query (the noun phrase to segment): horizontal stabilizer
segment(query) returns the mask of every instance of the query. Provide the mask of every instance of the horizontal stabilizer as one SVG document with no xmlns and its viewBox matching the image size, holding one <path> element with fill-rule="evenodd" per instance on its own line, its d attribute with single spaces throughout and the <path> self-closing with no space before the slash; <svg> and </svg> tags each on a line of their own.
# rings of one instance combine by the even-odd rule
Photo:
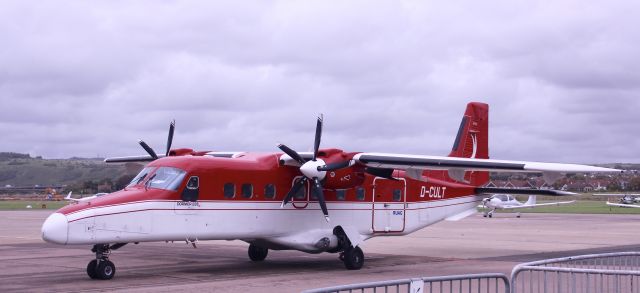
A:
<svg viewBox="0 0 640 293">
<path fill-rule="evenodd" d="M 557 196 L 578 195 L 575 193 L 557 190 L 533 189 L 527 189 L 505 188 L 499 188 L 481 187 L 475 188 L 476 194 L 506 194 L 529 195 L 544 195 Z"/>
</svg>

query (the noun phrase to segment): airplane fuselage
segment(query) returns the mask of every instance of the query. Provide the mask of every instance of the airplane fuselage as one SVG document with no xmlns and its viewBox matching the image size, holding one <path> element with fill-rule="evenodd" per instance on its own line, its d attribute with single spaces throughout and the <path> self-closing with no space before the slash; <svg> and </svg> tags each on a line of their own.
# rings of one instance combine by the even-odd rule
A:
<svg viewBox="0 0 640 293">
<path fill-rule="evenodd" d="M 184 156 L 163 158 L 148 164 L 146 178 L 110 195 L 68 205 L 54 214 L 50 225 L 67 226 L 42 230 L 47 241 L 63 244 L 85 244 L 160 241 L 232 240 L 239 239 L 271 249 L 292 249 L 315 253 L 329 251 L 338 245 L 334 229 L 338 226 L 348 231 L 353 242 L 360 242 L 372 237 L 405 235 L 442 220 L 449 216 L 474 208 L 482 199 L 474 194 L 475 187 L 448 180 L 442 171 L 425 172 L 420 180 L 409 177 L 404 171 L 394 171 L 394 180 L 369 175 L 352 168 L 331 172 L 326 176 L 324 192 L 331 218 L 329 223 L 322 216 L 319 205 L 308 187 L 293 198 L 292 203 L 281 208 L 281 202 L 300 173 L 296 167 L 283 165 L 279 158 L 281 154 L 246 154 L 238 157 L 228 158 L 205 156 Z M 160 168 L 173 168 L 184 171 L 181 183 L 173 190 L 153 187 L 148 181 L 154 180 L 154 172 L 160 173 Z M 197 197 L 184 200 L 190 177 L 198 177 Z M 327 161 L 353 156 L 331 148 L 325 152 Z"/>
</svg>

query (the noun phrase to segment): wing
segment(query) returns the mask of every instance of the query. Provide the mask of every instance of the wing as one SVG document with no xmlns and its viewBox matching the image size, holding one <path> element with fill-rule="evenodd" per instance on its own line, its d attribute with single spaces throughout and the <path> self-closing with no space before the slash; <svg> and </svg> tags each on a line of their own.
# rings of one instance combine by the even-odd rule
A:
<svg viewBox="0 0 640 293">
<path fill-rule="evenodd" d="M 506 206 L 501 209 L 514 209 L 529 208 L 543 206 L 557 206 L 566 204 L 570 204 L 575 202 L 575 200 L 571 200 L 573 201 L 552 202 L 548 203 L 532 204 L 528 205 L 510 206 Z"/>
<path fill-rule="evenodd" d="M 499 188 L 483 187 L 479 187 L 475 189 L 477 194 L 507 194 L 530 195 L 541 195 L 558 196 L 577 195 L 576 193 L 564 191 L 547 189 L 529 189 L 507 188 Z"/>
<path fill-rule="evenodd" d="M 144 155 L 140 156 L 136 156 L 116 157 L 107 158 L 103 161 L 106 163 L 114 163 L 135 162 L 147 162 L 154 161 L 155 159 L 149 155 Z M 158 158 L 164 157 L 164 155 L 158 155 L 157 154 Z"/>
<path fill-rule="evenodd" d="M 621 207 L 640 208 L 640 205 L 626 204 L 616 203 L 612 203 L 607 201 L 606 204 L 606 205 L 610 206 Z"/>
<path fill-rule="evenodd" d="M 433 170 L 441 170 L 462 169 L 466 171 L 516 172 L 550 172 L 567 173 L 600 172 L 622 172 L 622 170 L 607 168 L 584 165 L 573 164 L 551 163 L 532 162 L 466 158 L 435 156 L 406 155 L 402 154 L 371 153 L 360 153 L 354 156 L 354 160 L 369 167 L 398 169 L 405 170 L 410 169 Z"/>
</svg>

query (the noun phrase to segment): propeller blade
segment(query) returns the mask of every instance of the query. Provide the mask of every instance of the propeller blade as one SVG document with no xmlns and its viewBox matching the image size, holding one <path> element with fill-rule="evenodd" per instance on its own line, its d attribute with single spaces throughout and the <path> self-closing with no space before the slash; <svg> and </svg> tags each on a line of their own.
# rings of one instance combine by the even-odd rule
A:
<svg viewBox="0 0 640 293">
<path fill-rule="evenodd" d="M 173 120 L 170 125 L 169 130 L 168 139 L 167 141 L 166 154 L 164 155 L 168 156 L 171 148 L 174 133 L 175 125 L 175 120 Z"/>
<path fill-rule="evenodd" d="M 322 166 L 320 166 L 316 169 L 319 171 L 332 171 L 348 167 L 352 166 L 354 163 L 354 161 L 350 160 L 348 160 L 346 161 L 334 163 L 330 163 L 326 165 Z"/>
<path fill-rule="evenodd" d="M 145 150 L 154 160 L 157 159 L 159 158 L 152 148 L 147 145 L 144 141 L 140 140 L 139 139 L 139 143 Z"/>
<path fill-rule="evenodd" d="M 392 176 L 394 169 L 387 168 L 383 168 L 367 167 L 366 169 L 365 167 L 365 172 L 372 175 L 384 178 L 394 180 L 398 180 L 394 178 Z"/>
<path fill-rule="evenodd" d="M 328 222 L 330 221 L 323 192 L 322 190 L 322 186 L 320 180 L 316 177 L 314 177 L 313 180 L 314 181 L 313 190 L 318 200 L 320 206 L 324 215 L 326 221 Z"/>
<path fill-rule="evenodd" d="M 291 149 L 285 145 L 283 144 L 279 144 L 278 147 L 279 148 L 285 153 L 298 162 L 302 165 L 303 164 L 306 162 L 297 152 Z"/>
<path fill-rule="evenodd" d="M 319 149 L 322 134 L 323 116 L 321 113 L 318 117 L 315 136 L 314 147 L 313 161 L 316 161 Z"/>
<path fill-rule="evenodd" d="M 294 195 L 298 192 L 300 188 L 302 188 L 307 179 L 308 178 L 305 177 L 298 179 L 294 184 L 291 189 L 287 194 L 281 204 L 281 208 L 282 208 L 289 202 L 290 202 Z"/>
</svg>

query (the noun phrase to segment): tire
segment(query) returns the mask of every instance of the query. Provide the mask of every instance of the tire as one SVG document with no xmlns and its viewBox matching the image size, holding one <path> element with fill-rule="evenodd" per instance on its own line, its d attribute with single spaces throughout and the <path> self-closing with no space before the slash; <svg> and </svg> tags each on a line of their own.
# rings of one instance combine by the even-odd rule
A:
<svg viewBox="0 0 640 293">
<path fill-rule="evenodd" d="M 248 251 L 249 258 L 253 261 L 255 262 L 262 261 L 267 257 L 268 253 L 268 249 L 250 244 Z"/>
<path fill-rule="evenodd" d="M 96 279 L 98 278 L 97 273 L 97 260 L 93 259 L 95 260 L 90 261 L 87 266 L 87 272 L 88 276 L 92 279 Z"/>
<path fill-rule="evenodd" d="M 96 272 L 98 279 L 105 280 L 109 280 L 113 278 L 115 274 L 116 270 L 115 266 L 111 261 L 107 260 L 102 260 L 104 261 L 101 261 L 96 270 Z"/>
<path fill-rule="evenodd" d="M 357 270 L 361 269 L 364 263 L 364 255 L 361 249 L 362 248 L 357 247 L 353 248 L 353 247 L 348 248 L 344 253 L 344 258 L 343 263 L 344 261 L 345 267 L 349 270 Z"/>
</svg>

